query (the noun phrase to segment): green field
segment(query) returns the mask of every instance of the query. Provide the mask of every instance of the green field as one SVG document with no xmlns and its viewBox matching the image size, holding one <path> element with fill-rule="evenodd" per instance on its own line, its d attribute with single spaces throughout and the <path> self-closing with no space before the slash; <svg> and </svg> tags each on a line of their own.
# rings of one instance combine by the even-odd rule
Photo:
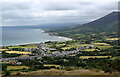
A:
<svg viewBox="0 0 120 77">
<path fill-rule="evenodd" d="M 94 46 L 97 47 L 100 49 L 106 49 L 114 47 L 112 46 Z"/>
<path fill-rule="evenodd" d="M 21 51 L 4 51 L 7 53 L 12 54 L 10 53 L 21 54 L 33 54 L 31 52 Z"/>
<path fill-rule="evenodd" d="M 37 44 L 28 44 L 26 45 L 20 45 L 16 46 L 8 47 L 9 49 L 18 48 L 37 48 L 36 45 Z"/>
<path fill-rule="evenodd" d="M 92 43 L 93 45 L 97 45 L 100 46 L 98 45 L 102 46 L 100 45 L 105 46 L 109 46 L 111 44 L 103 43 Z"/>
<path fill-rule="evenodd" d="M 62 67 L 60 65 L 56 65 L 48 64 L 43 65 L 46 67 L 54 66 L 57 67 Z"/>
<path fill-rule="evenodd" d="M 112 56 L 80 56 L 81 59 L 85 59 L 94 58 L 107 58 Z"/>
<path fill-rule="evenodd" d="M 25 69 L 29 69 L 31 67 L 25 66 L 7 66 L 7 70 L 17 70 L 25 68 Z"/>
<path fill-rule="evenodd" d="M 89 51 L 87 52 L 92 51 L 101 51 L 98 49 L 86 49 L 82 51 Z"/>
<path fill-rule="evenodd" d="M 10 49 L 8 49 L 0 49 L 0 51 L 6 51 Z"/>
</svg>

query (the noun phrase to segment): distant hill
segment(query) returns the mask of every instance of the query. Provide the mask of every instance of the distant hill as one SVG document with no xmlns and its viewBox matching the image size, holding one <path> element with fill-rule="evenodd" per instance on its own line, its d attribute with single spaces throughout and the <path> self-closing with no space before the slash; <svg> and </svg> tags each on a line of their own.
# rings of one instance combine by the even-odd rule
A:
<svg viewBox="0 0 120 77">
<path fill-rule="evenodd" d="M 118 27 L 118 13 L 120 13 L 120 12 L 113 12 L 101 18 L 96 20 L 82 25 L 82 26 L 87 27 L 94 28 L 104 31 L 117 31 Z"/>
<path fill-rule="evenodd" d="M 87 31 L 88 33 L 88 31 L 92 32 L 97 31 L 101 31 L 99 32 L 103 31 L 108 32 L 106 31 L 111 32 L 112 32 L 116 31 L 114 32 L 118 31 L 118 15 L 120 12 L 113 12 L 109 14 L 96 20 L 90 22 L 85 24 L 79 25 L 75 25 L 68 27 L 64 29 L 58 30 L 60 31 L 58 32 L 63 31 L 67 30 L 65 31 L 70 32 L 71 31 L 76 33 L 77 32 L 83 32 Z M 57 29 L 56 31 L 58 31 Z"/>
<path fill-rule="evenodd" d="M 54 35 L 61 36 L 69 37 L 75 39 L 80 39 L 84 37 L 85 38 L 87 38 L 89 35 L 90 37 L 94 35 L 91 34 L 96 34 L 96 35 L 104 32 L 109 33 L 117 33 L 118 29 L 118 14 L 120 14 L 120 12 L 113 12 L 109 14 L 96 20 L 90 22 L 82 25 L 75 25 L 67 27 L 56 29 L 52 30 L 54 29 L 46 31 L 47 32 L 48 32 Z"/>
</svg>

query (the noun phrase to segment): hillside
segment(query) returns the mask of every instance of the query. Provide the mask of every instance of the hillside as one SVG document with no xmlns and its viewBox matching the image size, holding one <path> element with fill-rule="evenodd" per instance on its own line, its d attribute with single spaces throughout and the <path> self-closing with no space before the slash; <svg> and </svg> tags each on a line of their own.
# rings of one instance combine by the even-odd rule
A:
<svg viewBox="0 0 120 77">
<path fill-rule="evenodd" d="M 84 24 L 82 25 L 84 26 L 92 28 L 94 28 L 105 31 L 109 31 L 113 30 L 116 31 L 117 30 L 118 22 L 118 13 L 120 12 L 113 12 L 101 18 L 91 22 Z"/>
<path fill-rule="evenodd" d="M 81 36 L 87 37 L 86 36 L 87 33 L 87 36 L 93 34 L 97 34 L 103 32 L 107 32 L 108 33 L 113 32 L 117 32 L 118 30 L 118 16 L 119 12 L 113 12 L 103 17 L 98 19 L 82 25 L 75 25 L 77 26 L 73 25 L 75 26 L 66 27 L 62 29 L 53 30 L 49 31 L 51 34 L 62 36 L 73 38 L 75 39 L 75 38 L 79 39 L 78 38 L 80 39 Z"/>
</svg>

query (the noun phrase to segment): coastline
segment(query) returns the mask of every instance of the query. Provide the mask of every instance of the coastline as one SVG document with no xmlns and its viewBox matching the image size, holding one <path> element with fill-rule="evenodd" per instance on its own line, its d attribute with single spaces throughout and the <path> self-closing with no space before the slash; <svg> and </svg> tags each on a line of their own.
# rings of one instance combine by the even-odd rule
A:
<svg viewBox="0 0 120 77">
<path fill-rule="evenodd" d="M 35 44 L 44 43 L 50 41 L 55 41 L 53 40 L 45 40 L 47 41 L 44 41 L 40 42 L 42 41 L 38 42 L 34 42 L 22 43 L 17 44 L 5 45 L 0 45 L 0 47 L 5 46 L 15 46 L 22 45 Z M 66 37 L 61 36 L 57 36 L 48 32 L 44 31 L 46 30 L 41 29 L 39 30 L 42 30 L 42 33 L 47 33 L 48 35 L 56 37 L 60 39 L 64 39 L 64 41 L 69 41 L 73 40 L 73 39 Z M 36 30 L 38 30 L 37 28 Z"/>
<path fill-rule="evenodd" d="M 62 38 L 66 40 L 64 41 L 69 41 L 73 40 L 73 39 L 61 36 L 57 36 L 58 38 Z"/>
<path fill-rule="evenodd" d="M 65 41 L 69 41 L 74 39 L 62 36 L 56 35 L 47 31 L 46 31 L 42 29 L 44 32 L 45 33 L 49 34 L 50 36 L 54 36 L 60 38 L 65 39 Z"/>
</svg>

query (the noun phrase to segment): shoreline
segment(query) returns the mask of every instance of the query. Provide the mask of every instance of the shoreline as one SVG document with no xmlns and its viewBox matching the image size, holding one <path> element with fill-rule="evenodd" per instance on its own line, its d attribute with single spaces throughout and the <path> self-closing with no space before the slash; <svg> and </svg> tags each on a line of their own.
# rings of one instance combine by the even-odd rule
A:
<svg viewBox="0 0 120 77">
<path fill-rule="evenodd" d="M 65 39 L 65 41 L 69 41 L 73 40 L 73 39 L 61 36 L 56 36 L 59 38 Z"/>
<path fill-rule="evenodd" d="M 45 40 L 47 41 L 44 41 L 40 42 L 42 41 L 38 42 L 34 42 L 22 43 L 17 44 L 5 45 L 0 45 L 0 47 L 5 46 L 17 46 L 22 45 L 35 44 L 44 43 L 50 41 L 57 41 L 55 40 Z M 60 39 L 64 39 L 64 41 L 69 41 L 73 40 L 73 39 L 66 37 L 61 36 L 57 36 L 53 34 L 49 33 L 42 29 L 39 30 L 42 30 L 42 33 L 46 33 L 51 36 L 58 37 Z M 38 30 L 37 28 L 36 30 Z"/>
<path fill-rule="evenodd" d="M 74 40 L 72 38 L 61 36 L 55 35 L 52 33 L 46 31 L 42 29 L 44 32 L 45 33 L 50 34 L 48 35 L 53 36 L 64 39 L 66 41 Z"/>
<path fill-rule="evenodd" d="M 46 40 L 48 41 L 38 42 L 34 42 L 22 43 L 9 45 L 0 45 L 0 47 L 5 46 L 15 46 L 22 45 L 35 44 L 44 43 L 49 41 L 53 41 L 53 40 Z M 73 39 L 69 38 L 60 36 L 54 36 L 57 37 L 60 39 L 64 39 L 64 41 L 71 41 Z M 54 40 L 54 42 L 55 41 L 57 40 Z"/>
</svg>

